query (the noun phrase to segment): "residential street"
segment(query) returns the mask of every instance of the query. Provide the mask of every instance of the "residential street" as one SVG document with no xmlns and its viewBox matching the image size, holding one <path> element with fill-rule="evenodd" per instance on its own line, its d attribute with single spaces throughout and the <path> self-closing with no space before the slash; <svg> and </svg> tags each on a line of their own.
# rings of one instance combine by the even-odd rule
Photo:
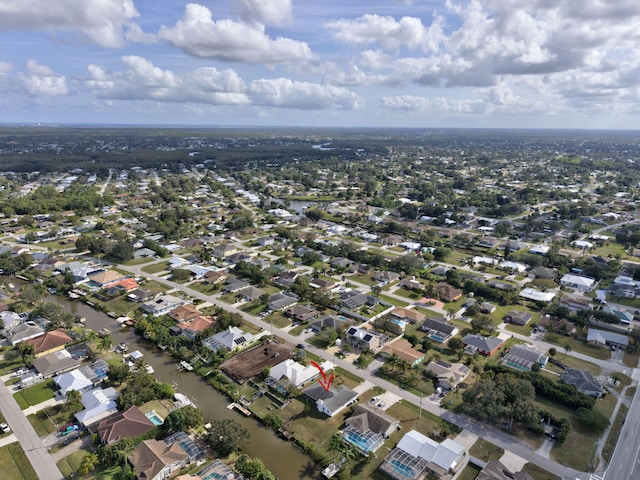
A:
<svg viewBox="0 0 640 480">
<path fill-rule="evenodd" d="M 514 453 L 519 456 L 540 466 L 550 472 L 563 478 L 571 479 L 580 478 L 588 478 L 588 475 L 563 466 L 543 457 L 532 451 L 530 446 L 519 442 L 516 438 L 488 425 L 483 424 L 466 417 L 458 415 L 443 409 L 439 406 L 423 398 L 422 407 L 426 410 L 501 447 Z M 368 371 L 359 369 L 348 362 L 335 358 L 327 352 L 308 345 L 308 350 L 322 358 L 333 362 L 338 366 L 374 384 L 379 386 L 416 405 L 421 403 L 420 397 L 377 377 Z M 272 325 L 250 315 L 213 297 L 201 293 L 184 285 L 180 285 L 179 289 L 191 296 L 221 307 L 230 312 L 238 314 L 249 323 L 253 324 L 267 331 L 273 329 Z M 141 272 L 143 266 L 119 267 L 133 275 L 142 276 L 161 282 L 167 282 L 161 276 Z M 289 334 L 278 328 L 277 336 L 294 345 L 300 342 L 300 338 Z"/>
<path fill-rule="evenodd" d="M 25 452 L 39 479 L 46 480 L 58 480 L 64 478 L 43 442 L 38 436 L 13 397 L 13 392 L 2 382 L 0 382 L 0 409 L 5 418 Z"/>
</svg>

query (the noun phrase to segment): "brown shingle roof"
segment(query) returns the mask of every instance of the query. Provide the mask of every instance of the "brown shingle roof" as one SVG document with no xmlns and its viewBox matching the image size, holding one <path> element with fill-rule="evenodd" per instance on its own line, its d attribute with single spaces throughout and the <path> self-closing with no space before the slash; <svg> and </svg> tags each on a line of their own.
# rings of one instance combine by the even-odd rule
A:
<svg viewBox="0 0 640 480">
<path fill-rule="evenodd" d="M 192 319 L 196 317 L 202 313 L 192 304 L 187 304 L 185 305 L 181 305 L 169 312 L 169 316 L 174 320 L 179 322 Z"/>
<path fill-rule="evenodd" d="M 56 348 L 61 347 L 72 341 L 72 338 L 67 335 L 64 331 L 59 329 L 57 330 L 49 331 L 38 337 L 26 340 L 22 343 L 32 345 L 34 348 L 34 355 L 38 355 Z"/>
<path fill-rule="evenodd" d="M 165 442 L 156 440 L 145 440 L 136 447 L 128 457 L 130 463 L 134 469 L 139 480 L 148 479 L 152 479 L 164 468 L 169 465 L 185 461 L 189 456 L 177 442 L 168 446 Z"/>
<path fill-rule="evenodd" d="M 135 437 L 143 435 L 153 429 L 154 425 L 137 407 L 133 406 L 127 410 L 113 415 L 101 421 L 98 425 L 97 432 L 103 442 L 108 444 L 119 440 L 125 437 Z"/>
</svg>

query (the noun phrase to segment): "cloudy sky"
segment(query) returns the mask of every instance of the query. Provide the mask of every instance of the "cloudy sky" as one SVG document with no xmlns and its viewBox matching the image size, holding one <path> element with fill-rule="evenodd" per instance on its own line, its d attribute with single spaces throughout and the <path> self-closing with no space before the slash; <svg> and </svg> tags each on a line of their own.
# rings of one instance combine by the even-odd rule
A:
<svg viewBox="0 0 640 480">
<path fill-rule="evenodd" d="M 226 125 L 444 127 L 619 128 L 640 128 L 640 0 L 194 0 L 194 4 L 181 0 L 0 0 L 0 122 Z"/>
</svg>

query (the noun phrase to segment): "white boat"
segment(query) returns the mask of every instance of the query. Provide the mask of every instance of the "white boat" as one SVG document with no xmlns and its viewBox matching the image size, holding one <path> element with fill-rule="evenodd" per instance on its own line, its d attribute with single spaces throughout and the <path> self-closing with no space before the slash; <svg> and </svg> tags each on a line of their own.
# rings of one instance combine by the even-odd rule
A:
<svg viewBox="0 0 640 480">
<path fill-rule="evenodd" d="M 154 368 L 150 365 L 147 364 L 145 367 L 146 373 L 151 374 L 153 374 L 155 372 Z"/>
</svg>

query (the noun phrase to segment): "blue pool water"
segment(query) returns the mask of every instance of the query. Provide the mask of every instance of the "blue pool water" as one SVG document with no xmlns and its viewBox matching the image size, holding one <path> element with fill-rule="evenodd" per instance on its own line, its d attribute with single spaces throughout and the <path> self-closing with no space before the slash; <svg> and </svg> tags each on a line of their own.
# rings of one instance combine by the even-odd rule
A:
<svg viewBox="0 0 640 480">
<path fill-rule="evenodd" d="M 409 467 L 396 460 L 393 460 L 390 462 L 394 468 L 399 474 L 405 478 L 413 478 L 414 474 L 413 470 Z"/>
<path fill-rule="evenodd" d="M 155 411 L 151 411 L 144 415 L 153 423 L 153 424 L 157 426 L 162 425 L 164 421 L 163 420 Z"/>
<path fill-rule="evenodd" d="M 439 335 L 435 334 L 430 334 L 429 337 L 437 342 L 442 343 L 445 341 L 445 338 Z"/>
</svg>

